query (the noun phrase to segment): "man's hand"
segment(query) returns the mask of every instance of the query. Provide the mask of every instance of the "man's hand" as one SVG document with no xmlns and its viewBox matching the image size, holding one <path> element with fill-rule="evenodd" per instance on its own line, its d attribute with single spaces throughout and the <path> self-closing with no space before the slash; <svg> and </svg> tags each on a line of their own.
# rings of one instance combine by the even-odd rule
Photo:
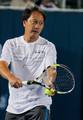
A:
<svg viewBox="0 0 83 120">
<path fill-rule="evenodd" d="M 47 80 L 46 82 L 46 86 L 49 88 L 55 89 L 54 81 L 53 83 L 51 80 Z"/>
<path fill-rule="evenodd" d="M 9 77 L 9 82 L 12 87 L 17 88 L 22 87 L 22 81 L 18 78 L 12 74 L 11 75 L 10 79 Z"/>
<path fill-rule="evenodd" d="M 54 85 L 57 73 L 56 72 L 55 68 L 53 67 L 49 67 L 47 71 L 47 74 L 48 78 L 47 79 L 49 80 L 46 80 L 46 83 L 49 88 L 55 89 L 55 85 Z"/>
</svg>

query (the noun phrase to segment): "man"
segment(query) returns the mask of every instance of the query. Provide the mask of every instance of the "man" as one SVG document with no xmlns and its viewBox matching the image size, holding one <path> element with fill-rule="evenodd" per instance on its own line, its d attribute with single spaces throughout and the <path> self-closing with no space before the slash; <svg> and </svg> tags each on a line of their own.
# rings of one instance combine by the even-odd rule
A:
<svg viewBox="0 0 83 120">
<path fill-rule="evenodd" d="M 0 71 L 2 76 L 6 78 L 9 82 L 9 94 L 10 92 L 9 98 L 6 116 L 5 119 L 6 120 L 49 120 L 49 114 L 50 106 L 52 103 L 51 97 L 48 96 L 44 94 L 44 88 L 40 86 L 32 85 L 24 85 L 23 86 L 22 81 L 27 80 L 32 80 L 36 78 L 41 74 L 44 69 L 48 68 L 48 75 L 49 77 L 47 85 L 51 87 L 53 86 L 53 81 L 56 76 L 54 68 L 50 67 L 52 64 L 56 63 L 56 50 L 54 45 L 50 42 L 39 35 L 41 32 L 44 26 L 45 19 L 45 15 L 39 8 L 35 7 L 30 9 L 25 9 L 22 21 L 24 29 L 24 35 L 19 37 L 14 38 L 6 41 L 6 42 L 3 47 L 2 53 L 0 61 Z M 7 67 L 11 64 L 11 70 Z"/>
</svg>

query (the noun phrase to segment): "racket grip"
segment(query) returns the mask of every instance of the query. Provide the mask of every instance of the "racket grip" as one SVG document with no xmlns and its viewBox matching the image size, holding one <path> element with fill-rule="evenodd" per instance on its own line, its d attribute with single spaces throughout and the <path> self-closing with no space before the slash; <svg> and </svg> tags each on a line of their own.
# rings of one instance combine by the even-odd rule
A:
<svg viewBox="0 0 83 120">
<path fill-rule="evenodd" d="M 27 85 L 27 81 L 22 81 L 23 86 L 24 85 Z"/>
</svg>

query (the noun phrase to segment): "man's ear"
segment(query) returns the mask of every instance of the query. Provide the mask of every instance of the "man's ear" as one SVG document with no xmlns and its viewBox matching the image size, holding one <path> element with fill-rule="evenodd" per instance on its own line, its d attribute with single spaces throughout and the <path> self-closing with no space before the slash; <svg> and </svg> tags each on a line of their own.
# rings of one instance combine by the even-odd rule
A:
<svg viewBox="0 0 83 120">
<path fill-rule="evenodd" d="M 23 27 L 25 27 L 26 21 L 25 19 L 23 22 Z"/>
</svg>

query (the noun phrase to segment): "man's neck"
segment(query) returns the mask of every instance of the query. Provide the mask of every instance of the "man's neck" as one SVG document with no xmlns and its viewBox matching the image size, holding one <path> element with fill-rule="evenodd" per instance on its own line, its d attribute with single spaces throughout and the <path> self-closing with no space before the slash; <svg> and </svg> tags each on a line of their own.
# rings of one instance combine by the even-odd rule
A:
<svg viewBox="0 0 83 120">
<path fill-rule="evenodd" d="M 35 36 L 27 37 L 25 34 L 24 36 L 24 40 L 29 43 L 34 42 L 38 39 L 39 35 L 38 37 L 33 37 Z"/>
</svg>

